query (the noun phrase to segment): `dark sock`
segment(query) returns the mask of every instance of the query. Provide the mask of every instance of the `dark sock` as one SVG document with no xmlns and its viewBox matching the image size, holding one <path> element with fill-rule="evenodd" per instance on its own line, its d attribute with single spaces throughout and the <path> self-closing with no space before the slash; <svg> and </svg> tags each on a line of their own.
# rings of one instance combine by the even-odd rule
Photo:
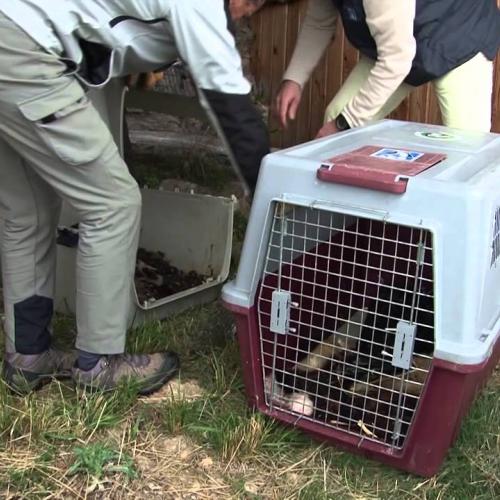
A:
<svg viewBox="0 0 500 500">
<path fill-rule="evenodd" d="M 78 366 L 81 370 L 88 371 L 95 367 L 99 359 L 104 355 L 85 352 L 87 351 L 78 350 L 78 358 L 77 362 Z"/>
</svg>

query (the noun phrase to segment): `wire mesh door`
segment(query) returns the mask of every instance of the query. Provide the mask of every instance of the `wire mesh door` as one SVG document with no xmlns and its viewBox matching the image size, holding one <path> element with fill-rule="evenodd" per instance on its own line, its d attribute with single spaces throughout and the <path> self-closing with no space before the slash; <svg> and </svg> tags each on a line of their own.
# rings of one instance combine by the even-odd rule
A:
<svg viewBox="0 0 500 500">
<path fill-rule="evenodd" d="M 402 448 L 408 435 L 430 369 L 434 346 L 434 311 L 432 257 L 432 236 L 429 230 L 278 202 L 275 206 L 270 239 L 258 299 L 258 314 L 262 368 L 265 384 L 265 401 L 269 409 L 277 409 L 314 422 L 397 448 Z"/>
</svg>

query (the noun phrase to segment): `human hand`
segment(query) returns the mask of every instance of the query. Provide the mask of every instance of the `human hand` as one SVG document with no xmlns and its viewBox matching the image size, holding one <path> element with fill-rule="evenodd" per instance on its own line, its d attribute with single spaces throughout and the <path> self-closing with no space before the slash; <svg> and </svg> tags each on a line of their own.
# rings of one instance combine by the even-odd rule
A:
<svg viewBox="0 0 500 500">
<path fill-rule="evenodd" d="M 316 139 L 322 138 L 331 135 L 338 133 L 340 131 L 336 125 L 335 121 L 329 121 L 320 129 L 316 136 Z"/>
<path fill-rule="evenodd" d="M 130 88 L 135 88 L 141 90 L 150 90 L 154 88 L 160 80 L 161 81 L 164 77 L 164 72 L 147 72 L 149 73 L 144 73 L 132 75 L 127 76 L 126 85 Z"/>
<path fill-rule="evenodd" d="M 290 80 L 285 80 L 281 85 L 275 103 L 275 113 L 279 120 L 283 128 L 286 128 L 288 124 L 288 120 L 294 120 L 296 116 L 298 107 L 300 103 L 302 94 L 302 87 L 297 83 Z"/>
</svg>

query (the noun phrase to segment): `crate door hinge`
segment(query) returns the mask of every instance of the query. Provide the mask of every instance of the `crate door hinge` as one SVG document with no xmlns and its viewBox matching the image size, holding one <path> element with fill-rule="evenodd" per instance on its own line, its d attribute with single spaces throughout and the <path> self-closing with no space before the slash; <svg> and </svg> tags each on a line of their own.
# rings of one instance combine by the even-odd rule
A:
<svg viewBox="0 0 500 500">
<path fill-rule="evenodd" d="M 286 291 L 275 290 L 272 295 L 271 317 L 270 328 L 271 332 L 278 334 L 285 335 L 290 332 L 295 331 L 289 327 L 290 317 L 290 312 L 292 304 L 292 300 L 291 293 Z"/>
<path fill-rule="evenodd" d="M 410 370 L 414 347 L 414 343 L 416 334 L 416 325 L 403 321 L 399 321 L 396 330 L 392 364 L 394 366 L 406 370 Z"/>
</svg>

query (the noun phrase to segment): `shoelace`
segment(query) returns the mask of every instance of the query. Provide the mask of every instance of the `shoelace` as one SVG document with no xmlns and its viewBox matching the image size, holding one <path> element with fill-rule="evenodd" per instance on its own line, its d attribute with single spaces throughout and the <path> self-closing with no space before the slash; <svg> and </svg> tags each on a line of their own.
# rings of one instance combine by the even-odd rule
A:
<svg viewBox="0 0 500 500">
<path fill-rule="evenodd" d="M 122 354 L 118 355 L 109 356 L 108 359 L 110 365 L 114 365 L 119 364 L 123 361 L 130 365 L 133 368 L 142 368 L 146 367 L 149 363 L 150 359 L 149 355 L 143 354 Z"/>
</svg>

